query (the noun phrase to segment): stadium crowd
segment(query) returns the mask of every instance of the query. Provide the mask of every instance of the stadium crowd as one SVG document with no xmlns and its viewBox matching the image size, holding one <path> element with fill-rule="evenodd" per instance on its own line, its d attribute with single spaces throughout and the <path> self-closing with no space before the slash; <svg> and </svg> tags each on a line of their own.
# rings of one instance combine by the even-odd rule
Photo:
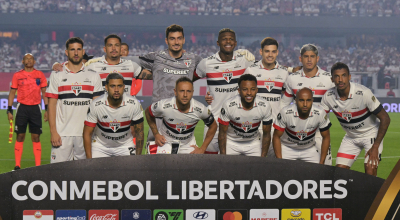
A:
<svg viewBox="0 0 400 220">
<path fill-rule="evenodd" d="M 321 53 L 319 64 L 321 68 L 329 71 L 331 66 L 338 61 L 348 63 L 352 72 L 368 72 L 377 73 L 383 65 L 384 67 L 384 73 L 400 74 L 400 49 L 399 45 L 389 44 L 374 44 L 370 45 L 364 44 L 352 44 L 348 47 L 332 46 L 319 46 Z M 25 45 L 20 45 L 21 41 L 2 41 L 0 47 L 0 56 L 5 58 L 0 61 L 0 72 L 11 72 L 21 69 L 20 61 L 22 54 L 31 53 L 36 56 L 36 68 L 41 70 L 48 71 L 54 62 L 65 60 L 65 54 L 63 45 L 55 42 L 43 43 L 32 42 Z M 298 59 L 300 48 L 298 45 L 291 47 L 284 47 L 284 44 L 280 49 L 279 63 L 289 66 L 296 66 L 300 64 Z M 185 49 L 204 58 L 213 54 L 218 50 L 217 45 L 213 45 L 205 42 L 197 42 L 199 43 L 187 45 Z M 130 43 L 130 55 L 137 56 L 164 49 L 164 45 L 150 44 L 139 42 Z M 87 54 L 97 57 L 104 55 L 102 44 L 86 41 L 85 47 Z M 240 46 L 244 49 L 248 49 L 256 56 L 256 60 L 260 60 L 259 46 L 257 42 L 246 46 Z"/>
<path fill-rule="evenodd" d="M 380 1 L 368 0 L 351 0 L 347 1 L 341 0 L 238 0 L 169 0 L 165 1 L 155 0 L 46 0 L 35 0 L 31 1 L 25 0 L 1 0 L 0 5 L 2 13 L 39 13 L 43 12 L 58 13 L 74 13 L 79 14 L 88 13 L 107 14 L 111 15 L 116 14 L 160 14 L 183 15 L 248 15 L 252 16 L 256 15 L 260 16 L 267 15 L 304 16 L 368 16 L 387 17 L 400 15 L 400 0 L 384 0 Z"/>
</svg>

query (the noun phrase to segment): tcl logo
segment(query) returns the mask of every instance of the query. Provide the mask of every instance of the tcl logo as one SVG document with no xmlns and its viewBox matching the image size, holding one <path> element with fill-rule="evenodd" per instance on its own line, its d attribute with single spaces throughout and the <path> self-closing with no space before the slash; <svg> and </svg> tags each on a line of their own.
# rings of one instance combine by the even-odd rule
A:
<svg viewBox="0 0 400 220">
<path fill-rule="evenodd" d="M 313 220 L 342 220 L 342 209 L 338 208 L 332 208 L 330 209 L 314 209 L 313 212 Z"/>
<path fill-rule="evenodd" d="M 89 210 L 89 220 L 118 220 L 119 218 L 119 211 L 117 210 Z"/>
</svg>

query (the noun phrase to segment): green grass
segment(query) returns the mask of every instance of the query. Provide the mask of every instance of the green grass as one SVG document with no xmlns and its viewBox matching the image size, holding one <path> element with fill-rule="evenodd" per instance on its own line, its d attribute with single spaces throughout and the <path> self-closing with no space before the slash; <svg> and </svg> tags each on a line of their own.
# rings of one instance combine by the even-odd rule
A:
<svg viewBox="0 0 400 220">
<path fill-rule="evenodd" d="M 394 113 L 389 113 L 391 120 L 391 124 L 385 137 L 384 142 L 384 149 L 382 155 L 382 160 L 378 170 L 378 177 L 386 179 L 397 162 L 400 158 L 400 148 L 398 148 L 396 142 L 400 140 L 398 137 L 400 136 L 400 114 Z M 5 110 L 0 110 L 0 115 L 4 115 L 0 119 L 0 143 L 4 143 L 0 145 L 0 173 L 10 172 L 15 167 L 14 156 L 15 133 L 14 136 L 13 144 L 8 144 L 8 138 L 9 124 L 7 119 Z M 332 154 L 335 158 L 342 139 L 345 133 L 340 126 L 336 118 L 331 113 L 332 126 L 330 130 L 331 138 Z M 50 135 L 48 123 L 43 123 L 43 134 L 41 135 L 42 149 L 42 164 L 48 164 L 50 161 L 50 152 L 51 148 L 50 141 Z M 22 168 L 30 167 L 35 165 L 31 142 L 29 133 L 27 133 L 26 139 L 24 145 L 24 150 L 21 163 Z M 195 135 L 197 143 L 200 146 L 202 142 L 204 124 L 201 120 L 197 126 L 195 131 Z M 353 165 L 351 169 L 360 172 L 364 172 L 363 158 L 364 150 Z M 149 127 L 145 121 L 145 140 Z"/>
</svg>

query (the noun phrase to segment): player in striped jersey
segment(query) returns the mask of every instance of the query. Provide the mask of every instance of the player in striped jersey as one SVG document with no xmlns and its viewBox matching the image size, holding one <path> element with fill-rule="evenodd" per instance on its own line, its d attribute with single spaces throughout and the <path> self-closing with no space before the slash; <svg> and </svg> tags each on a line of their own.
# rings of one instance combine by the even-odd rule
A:
<svg viewBox="0 0 400 220">
<path fill-rule="evenodd" d="M 380 103 L 370 90 L 362 85 L 350 82 L 351 76 L 348 66 L 344 63 L 338 62 L 332 66 L 331 71 L 332 75 L 332 79 L 336 87 L 332 88 L 325 93 L 321 105 L 328 113 L 331 109 L 338 119 L 342 127 L 346 132 L 339 149 L 336 162 L 336 166 L 349 169 L 357 158 L 363 148 L 365 150 L 365 159 L 364 161 L 365 173 L 376 176 L 378 166 L 383 148 L 383 139 L 390 123 L 389 116 Z"/>
<path fill-rule="evenodd" d="M 296 99 L 296 103 L 285 107 L 281 109 L 274 124 L 273 145 L 275 152 L 277 158 L 296 160 L 303 160 L 309 162 L 324 164 L 330 144 L 330 135 L 329 130 L 331 124 L 327 115 L 324 110 L 320 106 L 313 104 L 313 96 L 312 92 L 308 87 L 297 90 Z M 316 134 L 319 129 L 322 137 L 322 149 L 319 153 L 316 144 Z"/>
<path fill-rule="evenodd" d="M 237 95 L 239 77 L 244 73 L 245 69 L 255 62 L 253 61 L 248 61 L 245 56 L 238 53 L 234 53 L 234 49 L 237 44 L 235 32 L 228 28 L 223 28 L 219 33 L 217 44 L 220 48 L 220 51 L 213 55 L 202 60 L 197 67 L 194 77 L 194 81 L 201 78 L 207 78 L 208 89 L 214 99 L 211 104 L 211 110 L 215 118 L 219 118 L 222 105 L 226 100 L 236 95 Z M 218 131 L 205 153 L 218 153 L 219 149 L 218 142 Z M 208 133 L 205 126 L 204 134 Z"/>
<path fill-rule="evenodd" d="M 257 79 L 258 95 L 264 98 L 271 105 L 272 109 L 272 117 L 275 121 L 280 109 L 279 107 L 282 93 L 285 91 L 283 86 L 289 74 L 287 68 L 279 64 L 276 59 L 279 53 L 278 47 L 278 43 L 274 38 L 267 37 L 261 41 L 261 45 L 260 54 L 263 59 L 255 63 L 246 69 L 245 74 L 248 73 L 254 75 Z M 271 145 L 269 148 L 268 154 L 266 154 L 270 157 L 275 157 L 271 141 Z M 273 128 L 271 128 L 271 135 L 273 132 Z M 261 128 L 259 132 L 262 132 Z"/>
<path fill-rule="evenodd" d="M 68 58 L 68 62 L 64 66 L 63 71 L 59 72 L 55 71 L 51 73 L 46 95 L 49 99 L 48 109 L 52 148 L 51 153 L 51 163 L 71 160 L 76 159 L 85 159 L 86 157 L 83 145 L 82 135 L 85 116 L 92 99 L 104 93 L 102 87 L 99 75 L 92 71 L 87 70 L 83 65 L 82 60 L 84 52 L 83 45 L 83 41 L 77 37 L 67 39 L 65 52 Z"/>
<path fill-rule="evenodd" d="M 193 84 L 191 80 L 185 76 L 176 81 L 176 85 L 174 91 L 176 97 L 161 100 L 151 105 L 146 111 L 146 117 L 150 128 L 155 135 L 155 143 L 151 144 L 149 142 L 148 150 L 150 154 L 162 153 L 195 154 L 200 154 L 204 153 L 216 132 L 217 126 L 212 113 L 207 107 L 192 98 L 193 94 Z M 197 147 L 195 138 L 193 134 L 196 126 L 199 120 L 203 120 L 205 124 L 209 129 L 206 135 L 206 138 L 200 148 Z M 156 126 L 155 118 L 157 117 L 161 118 L 162 122 L 161 126 Z M 178 143 L 179 147 L 178 151 L 174 148 L 173 142 Z"/>
<path fill-rule="evenodd" d="M 272 110 L 270 105 L 264 99 L 257 95 L 257 81 L 256 77 L 250 74 L 244 74 L 238 79 L 239 90 L 238 88 L 239 94 L 229 99 L 223 103 L 219 120 L 219 130 L 218 141 L 221 154 L 236 155 L 259 156 L 265 157 L 267 154 L 271 139 L 270 131 L 272 122 Z M 261 124 L 263 133 L 260 136 L 259 128 Z"/>
<path fill-rule="evenodd" d="M 85 151 L 87 158 L 92 158 L 116 156 L 123 156 L 141 154 L 144 139 L 143 128 L 143 110 L 140 103 L 136 98 L 129 95 L 124 92 L 124 77 L 118 73 L 112 73 L 107 76 L 105 86 L 107 93 L 93 101 L 90 106 L 85 123 L 83 134 Z M 136 147 L 132 140 L 133 136 L 136 136 Z M 135 133 L 130 129 L 131 125 L 135 128 Z"/>
<path fill-rule="evenodd" d="M 280 105 L 281 109 L 291 103 L 295 97 L 295 95 L 300 88 L 306 87 L 310 88 L 313 92 L 313 99 L 315 105 L 320 105 L 322 98 L 326 91 L 334 86 L 331 80 L 331 74 L 323 70 L 317 65 L 319 58 L 318 54 L 319 54 L 318 50 L 316 46 L 312 44 L 306 44 L 301 48 L 299 60 L 303 65 L 302 69 L 288 76 L 288 77 L 284 85 L 285 89 L 285 93 L 282 97 Z M 322 138 L 318 130 L 316 136 L 317 148 L 321 151 Z M 328 154 L 326 158 L 325 165 L 332 165 L 332 158 L 330 148 Z"/>
</svg>

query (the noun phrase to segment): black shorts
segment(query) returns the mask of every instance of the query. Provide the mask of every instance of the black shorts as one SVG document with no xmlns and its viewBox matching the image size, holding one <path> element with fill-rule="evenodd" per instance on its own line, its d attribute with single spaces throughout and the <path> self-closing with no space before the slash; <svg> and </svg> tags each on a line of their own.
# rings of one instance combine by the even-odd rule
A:
<svg viewBox="0 0 400 220">
<path fill-rule="evenodd" d="M 26 133 L 26 129 L 29 122 L 29 132 L 35 134 L 41 134 L 42 132 L 42 115 L 40 105 L 24 105 L 20 103 L 18 103 L 15 118 L 15 128 L 14 130 L 17 134 L 22 133 Z"/>
</svg>

